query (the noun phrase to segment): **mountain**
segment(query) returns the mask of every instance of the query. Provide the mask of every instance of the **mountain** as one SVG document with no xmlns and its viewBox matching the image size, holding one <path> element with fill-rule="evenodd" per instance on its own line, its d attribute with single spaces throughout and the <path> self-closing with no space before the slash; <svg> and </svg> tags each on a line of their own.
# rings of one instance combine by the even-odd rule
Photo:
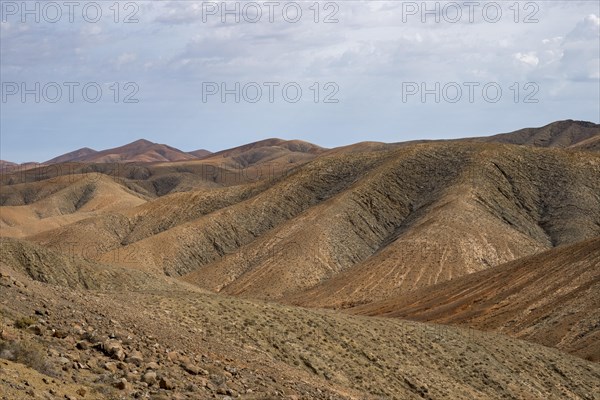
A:
<svg viewBox="0 0 600 400">
<path fill-rule="evenodd" d="M 230 158 L 239 156 L 252 150 L 261 149 L 285 149 L 291 152 L 308 153 L 318 153 L 324 150 L 320 147 L 310 143 L 298 140 L 286 140 L 275 138 L 270 138 L 225 150 L 220 151 L 212 154 L 213 157 Z"/>
<path fill-rule="evenodd" d="M 52 164 L 68 162 L 79 161 L 83 161 L 90 158 L 94 155 L 98 153 L 98 151 L 86 147 L 64 154 L 47 161 L 42 164 Z"/>
<path fill-rule="evenodd" d="M 295 140 L 268 139 L 215 153 L 202 149 L 187 153 L 167 145 L 154 143 L 144 139 L 140 139 L 126 145 L 114 148 L 98 151 L 88 148 L 84 148 L 67 153 L 47 161 L 43 165 L 69 162 L 90 163 L 141 162 L 162 162 L 187 161 L 210 158 L 221 163 L 232 163 L 246 167 L 262 162 L 275 161 L 285 158 L 288 163 L 293 158 L 302 157 L 307 154 L 314 155 L 324 150 L 320 147 L 306 142 Z"/>
<path fill-rule="evenodd" d="M 488 143 L 458 142 L 432 142 L 372 151 L 323 154 L 281 176 L 219 188 L 208 186 L 183 193 L 171 193 L 120 213 L 116 218 L 101 215 L 41 233 L 29 239 L 46 246 L 69 240 L 85 247 L 93 243 L 107 251 L 103 256 L 108 260 L 124 250 L 136 253 L 138 268 L 183 278 L 204 288 L 238 296 L 277 300 L 304 306 L 342 308 L 379 300 L 486 269 L 560 245 L 573 243 L 600 235 L 600 162 L 597 153 L 574 154 L 564 150 Z M 146 180 L 126 179 L 128 187 L 140 187 Z"/>
<path fill-rule="evenodd" d="M 600 125 L 591 122 L 583 121 L 565 120 L 551 123 L 542 127 L 536 128 L 525 128 L 509 133 L 500 134 L 478 139 L 482 141 L 534 146 L 539 147 L 556 147 L 565 148 L 574 146 L 583 141 L 600 136 Z"/>
<path fill-rule="evenodd" d="M 87 148 L 80 149 L 73 152 L 62 155 L 46 162 L 46 164 L 69 162 L 102 163 L 129 162 L 158 162 L 173 161 L 192 160 L 197 158 L 196 156 L 189 154 L 170 146 L 154 143 L 144 139 L 141 139 L 119 147 L 98 151 Z"/>
<path fill-rule="evenodd" d="M 269 166 L 278 170 L 285 169 L 287 165 L 294 164 L 300 164 L 312 160 L 319 154 L 325 151 L 325 149 L 310 143 L 298 140 L 284 140 L 275 138 L 271 138 L 221 151 L 212 154 L 203 158 L 203 161 L 234 169 L 256 167 L 262 165 Z"/>
<path fill-rule="evenodd" d="M 0 160 L 0 170 L 5 171 L 3 170 L 7 170 L 11 168 L 17 167 L 19 164 L 8 161 L 2 160 Z"/>
<path fill-rule="evenodd" d="M 337 218 L 354 222 L 354 227 L 339 230 L 338 236 L 343 238 L 344 244 L 331 243 L 331 234 L 324 235 L 330 243 L 322 247 L 341 246 L 345 255 L 352 254 L 362 245 L 365 252 L 329 276 L 318 279 L 318 284 L 306 291 L 284 296 L 284 300 L 294 305 L 342 308 L 379 300 L 485 269 L 562 244 L 570 244 L 600 235 L 600 157 L 594 153 L 574 155 L 566 151 L 500 144 L 419 144 L 412 148 L 421 150 L 423 167 L 410 169 L 406 160 L 398 159 L 398 166 L 390 170 L 386 178 L 379 176 L 369 190 L 360 191 L 365 210 L 333 211 Z M 375 219 L 400 214 L 401 209 L 392 203 L 394 196 L 403 200 L 410 211 L 410 204 L 416 204 L 400 223 L 390 224 L 388 235 L 368 247 L 361 243 L 386 226 Z M 420 185 L 424 191 L 419 197 L 410 198 L 411 189 Z M 438 176 L 446 177 L 449 181 L 440 185 Z M 471 151 L 460 159 L 460 149 Z M 361 233 L 348 237 L 350 229 Z M 333 217 L 327 226 L 334 226 Z M 431 150 L 438 148 L 437 157 Z"/>
<path fill-rule="evenodd" d="M 246 167 L 265 162 L 278 163 L 307 161 L 319 154 L 356 152 L 383 149 L 388 149 L 392 146 L 404 146 L 425 143 L 419 140 L 390 144 L 375 142 L 364 142 L 329 150 L 310 143 L 298 140 L 286 140 L 271 138 L 220 151 L 213 153 L 204 149 L 186 152 L 167 145 L 154 143 L 144 139 L 138 140 L 123 146 L 99 151 L 85 147 L 56 157 L 43 163 L 45 165 L 72 162 L 91 163 L 187 161 L 191 160 L 204 159 L 230 166 Z M 597 151 L 600 142 L 600 125 L 591 122 L 566 120 L 554 122 L 540 128 L 527 128 L 508 133 L 500 134 L 487 137 L 473 138 L 463 140 L 549 147 L 573 148 L 580 150 Z M 14 168 L 17 164 L 0 159 L 0 169 Z"/>
<path fill-rule="evenodd" d="M 596 362 L 600 361 L 600 332 L 598 324 L 600 320 L 600 237 L 553 249 L 480 272 L 457 278 L 450 281 L 374 303 L 350 309 L 350 314 L 371 315 L 466 326 L 481 330 L 499 332 L 561 349 Z"/>
<path fill-rule="evenodd" d="M 0 160 L 0 172 L 4 175 L 13 172 L 23 172 L 37 167 L 41 164 L 34 162 L 25 162 L 21 164 L 3 160 Z"/>
<path fill-rule="evenodd" d="M 488 268 L 562 244 L 574 243 L 600 234 L 600 178 L 600 167 L 598 156 L 593 154 L 576 158 L 553 150 L 504 145 L 429 143 L 383 152 L 319 158 L 259 196 L 138 243 L 150 257 L 154 248 L 159 255 L 159 240 L 175 241 L 179 244 L 167 250 L 168 257 L 157 264 L 170 270 L 191 271 L 184 279 L 210 289 L 236 295 L 283 300 L 295 305 L 339 308 L 383 298 Z M 149 258 L 142 262 L 150 266 L 157 263 Z M 185 237 L 195 237 L 190 243 Z"/>
<path fill-rule="evenodd" d="M 200 159 L 204 158 L 212 154 L 212 152 L 204 149 L 201 149 L 197 150 L 189 152 L 187 153 L 199 159 Z"/>
</svg>

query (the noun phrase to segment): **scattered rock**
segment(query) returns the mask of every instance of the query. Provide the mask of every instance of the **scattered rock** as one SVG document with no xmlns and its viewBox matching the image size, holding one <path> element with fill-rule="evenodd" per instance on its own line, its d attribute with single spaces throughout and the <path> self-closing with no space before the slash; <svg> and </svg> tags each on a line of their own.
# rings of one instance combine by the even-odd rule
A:
<svg viewBox="0 0 600 400">
<path fill-rule="evenodd" d="M 128 372 L 125 374 L 125 378 L 129 381 L 127 382 L 134 382 L 138 381 L 139 377 L 137 373 L 132 372 Z"/>
<path fill-rule="evenodd" d="M 120 390 L 127 390 L 129 389 L 129 385 L 128 381 L 124 378 L 121 378 L 115 385 L 115 387 Z"/>
<path fill-rule="evenodd" d="M 53 330 L 53 334 L 52 336 L 56 338 L 63 339 L 65 338 L 69 335 L 67 331 L 60 329 L 55 329 Z"/>
<path fill-rule="evenodd" d="M 83 350 L 87 350 L 89 347 L 88 343 L 85 341 L 78 341 L 76 345 L 77 349 Z"/>
<path fill-rule="evenodd" d="M 60 352 L 53 348 L 49 348 L 48 350 L 48 354 L 51 358 L 52 357 L 56 358 L 60 356 Z"/>
<path fill-rule="evenodd" d="M 159 365 L 155 362 L 149 362 L 146 366 L 147 369 L 156 370 L 160 369 L 159 368 Z"/>
<path fill-rule="evenodd" d="M 59 364 L 65 365 L 71 363 L 71 362 L 68 358 L 64 357 L 59 357 L 57 361 L 58 361 Z"/>
<path fill-rule="evenodd" d="M 232 394 L 229 388 L 227 386 L 223 385 L 224 386 L 220 386 L 217 390 L 217 394 L 226 395 Z"/>
<path fill-rule="evenodd" d="M 162 389 L 168 390 L 172 390 L 175 389 L 175 385 L 173 381 L 169 378 L 165 377 L 161 377 L 160 381 L 159 382 L 159 387 Z"/>
<path fill-rule="evenodd" d="M 151 371 L 147 372 L 142 376 L 141 381 L 148 384 L 148 385 L 152 385 L 156 383 L 157 379 L 157 375 L 155 372 Z"/>
<path fill-rule="evenodd" d="M 138 351 L 134 351 L 126 357 L 126 362 L 133 364 L 137 366 L 141 366 L 143 364 L 144 358 L 141 352 Z"/>
<path fill-rule="evenodd" d="M 81 337 L 82 336 L 86 334 L 85 330 L 79 325 L 78 326 L 77 324 L 73 326 L 73 329 L 76 334 Z"/>
<path fill-rule="evenodd" d="M 42 327 L 37 324 L 33 324 L 35 325 L 30 325 L 27 329 L 27 331 L 32 333 L 38 336 L 42 336 L 43 334 L 43 332 Z"/>
<path fill-rule="evenodd" d="M 176 362 L 178 360 L 178 356 L 177 352 L 172 351 L 167 353 L 167 358 L 172 362 Z"/>
<path fill-rule="evenodd" d="M 199 375 L 201 372 L 201 368 L 198 367 L 198 366 L 191 364 L 185 364 L 184 366 L 183 364 L 183 369 L 187 372 L 193 375 Z"/>
<path fill-rule="evenodd" d="M 0 332 L 0 339 L 7 341 L 13 341 L 17 339 L 17 337 L 15 333 L 11 331 L 4 329 Z"/>
<path fill-rule="evenodd" d="M 113 362 L 108 362 L 104 364 L 104 369 L 108 370 L 109 372 L 116 373 L 118 369 L 117 370 L 117 365 Z"/>
<path fill-rule="evenodd" d="M 122 361 L 126 358 L 126 354 L 121 345 L 118 341 L 112 340 L 108 340 L 103 343 L 102 347 L 105 353 L 112 358 L 117 360 Z"/>
</svg>

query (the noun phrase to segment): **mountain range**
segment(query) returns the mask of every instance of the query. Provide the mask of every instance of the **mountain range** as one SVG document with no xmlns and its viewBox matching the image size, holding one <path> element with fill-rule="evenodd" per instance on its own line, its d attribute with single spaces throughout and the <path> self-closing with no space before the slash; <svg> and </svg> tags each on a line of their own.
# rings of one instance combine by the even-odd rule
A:
<svg viewBox="0 0 600 400">
<path fill-rule="evenodd" d="M 298 140 L 268 139 L 213 153 L 201 150 L 191 153 L 143 140 L 102 152 L 84 148 L 26 168 L 5 164 L 0 184 L 0 381 L 11 398 L 19 398 L 24 378 L 37 396 L 50 389 L 62 396 L 93 398 L 143 397 L 188 399 L 237 397 L 251 399 L 277 398 L 338 399 L 495 398 L 593 399 L 600 390 L 600 124 L 570 120 L 488 137 L 392 143 L 365 142 L 329 149 Z"/>
<path fill-rule="evenodd" d="M 206 158 L 211 155 L 226 158 L 236 156 L 244 158 L 273 157 L 275 152 L 288 151 L 295 153 L 304 153 L 315 154 L 327 150 L 313 144 L 296 140 L 288 141 L 272 138 L 213 153 L 207 150 L 202 149 L 186 152 L 164 144 L 158 144 L 144 139 L 140 139 L 125 145 L 100 151 L 85 147 L 63 154 L 41 163 L 30 162 L 22 164 L 23 167 L 72 162 L 99 163 L 130 162 L 157 162 L 186 161 Z M 552 123 L 539 128 L 527 128 L 518 130 L 514 132 L 485 137 L 466 139 L 460 140 L 468 140 L 548 147 L 575 148 L 597 150 L 600 142 L 598 135 L 598 124 L 582 121 L 565 120 Z M 358 146 L 391 146 L 382 143 L 366 142 L 362 144 L 348 146 L 347 150 L 355 150 Z M 20 165 L 6 160 L 0 160 L 0 169 L 6 170 Z"/>
</svg>

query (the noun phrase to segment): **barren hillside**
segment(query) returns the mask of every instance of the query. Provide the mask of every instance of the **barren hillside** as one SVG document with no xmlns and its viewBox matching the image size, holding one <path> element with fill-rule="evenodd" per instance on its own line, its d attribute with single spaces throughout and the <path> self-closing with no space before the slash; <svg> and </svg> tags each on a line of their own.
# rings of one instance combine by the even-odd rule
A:
<svg viewBox="0 0 600 400">
<path fill-rule="evenodd" d="M 600 366 L 541 346 L 497 335 L 397 320 L 351 316 L 238 299 L 203 292 L 173 280 L 153 281 L 164 289 L 145 289 L 97 291 L 32 281 L 37 273 L 17 272 L 11 267 L 18 259 L 12 259 L 1 267 L 0 316 L 4 357 L 23 364 L 18 366 L 0 360 L 0 380 L 7 393 L 19 396 L 26 390 L 39 397 L 50 391 L 88 398 L 127 398 L 151 395 L 157 397 L 191 399 L 231 396 L 249 399 L 278 398 L 327 399 L 414 399 L 426 397 L 434 399 L 465 398 L 543 397 L 547 399 L 590 398 L 599 389 Z M 55 274 L 53 264 L 47 264 L 44 274 Z M 28 379 L 29 386 L 21 390 L 21 379 Z M 58 389 L 51 383 L 69 381 Z M 25 254 L 33 249 L 22 248 Z M 20 297 L 20 302 L 8 301 Z M 124 278 L 116 275 L 115 282 Z"/>
<path fill-rule="evenodd" d="M 572 153 L 561 150 L 494 144 L 434 142 L 356 152 L 328 152 L 282 176 L 220 188 L 216 186 L 165 195 L 137 207 L 121 207 L 118 214 L 104 213 L 30 237 L 37 243 L 51 245 L 67 240 L 82 248 L 92 245 L 106 250 L 102 260 L 112 260 L 114 252 L 126 251 L 136 255 L 135 268 L 174 275 L 186 275 L 186 280 L 208 289 L 249 297 L 280 299 L 293 304 L 324 307 L 345 307 L 385 298 L 485 269 L 559 245 L 572 243 L 600 235 L 600 157 L 595 153 Z M 123 185 L 143 192 L 147 179 L 126 179 Z M 168 165 L 155 165 L 150 175 L 175 174 Z"/>
<path fill-rule="evenodd" d="M 382 246 L 368 258 L 306 292 L 291 296 L 286 300 L 294 304 L 325 307 L 345 307 L 381 299 L 501 264 L 557 245 L 572 243 L 600 235 L 600 158 L 596 155 L 573 155 L 560 151 L 500 145 L 478 147 L 457 180 L 436 199 L 410 216 L 389 239 L 386 246 Z"/>
<path fill-rule="evenodd" d="M 600 328 L 600 237 L 572 245 L 559 247 L 533 256 L 527 257 L 484 271 L 378 302 L 348 310 L 352 314 L 383 316 L 473 327 L 480 330 L 500 332 L 546 345 L 556 347 L 594 361 L 600 361 Z"/>
<path fill-rule="evenodd" d="M 534 146 L 539 147 L 554 147 L 565 148 L 574 146 L 589 139 L 600 135 L 600 125 L 591 122 L 581 121 L 566 120 L 554 122 L 539 128 L 527 128 L 518 130 L 514 132 L 496 135 L 484 138 L 478 138 L 482 141 Z"/>
<path fill-rule="evenodd" d="M 0 208 L 0 236 L 19 237 L 29 236 L 70 224 L 83 219 L 128 209 L 146 202 L 147 198 L 137 193 L 132 191 L 108 177 L 99 174 L 92 177 L 84 175 L 61 176 L 51 180 L 3 187 L 2 194 L 2 201 L 5 205 Z"/>
</svg>

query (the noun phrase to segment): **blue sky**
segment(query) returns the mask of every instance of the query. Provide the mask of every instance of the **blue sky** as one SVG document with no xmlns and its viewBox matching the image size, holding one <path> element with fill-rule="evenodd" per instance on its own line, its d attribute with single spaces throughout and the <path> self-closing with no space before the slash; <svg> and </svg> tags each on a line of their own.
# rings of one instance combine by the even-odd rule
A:
<svg viewBox="0 0 600 400">
<path fill-rule="evenodd" d="M 401 1 L 241 2 L 139 1 L 76 2 L 72 10 L 59 1 L 51 5 L 34 1 L 26 2 L 0 0 L 0 79 L 2 83 L 0 158 L 16 162 L 43 161 L 80 147 L 109 148 L 143 138 L 189 151 L 204 148 L 214 151 L 269 137 L 296 138 L 331 147 L 367 140 L 393 142 L 423 138 L 446 138 L 494 134 L 567 118 L 600 122 L 600 1 L 479 2 L 471 7 L 466 1 L 412 2 Z"/>
</svg>

